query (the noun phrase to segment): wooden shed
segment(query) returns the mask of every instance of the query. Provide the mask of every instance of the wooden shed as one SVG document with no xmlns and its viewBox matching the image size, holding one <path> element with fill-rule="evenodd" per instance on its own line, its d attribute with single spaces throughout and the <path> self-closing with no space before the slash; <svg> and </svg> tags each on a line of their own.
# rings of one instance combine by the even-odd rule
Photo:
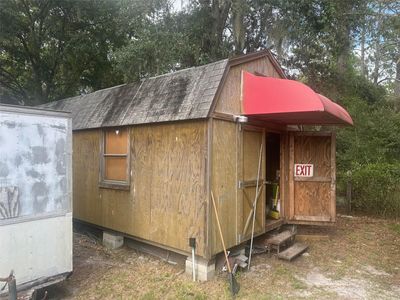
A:
<svg viewBox="0 0 400 300">
<path fill-rule="evenodd" d="M 260 235 L 284 223 L 325 224 L 335 222 L 335 133 L 325 131 L 303 132 L 301 124 L 351 124 L 351 118 L 344 109 L 300 83 L 288 80 L 270 51 L 262 51 L 146 79 L 141 82 L 118 86 L 88 94 L 51 103 L 45 107 L 72 112 L 73 121 L 73 214 L 76 219 L 120 232 L 136 239 L 183 254 L 190 254 L 188 238 L 196 238 L 196 255 L 205 261 L 211 261 L 222 249 L 211 200 L 212 192 L 216 201 L 227 248 L 238 245 L 249 239 L 251 230 L 248 221 L 256 191 L 259 160 L 261 151 L 261 166 L 259 180 L 259 198 L 256 211 L 255 234 Z M 280 220 L 267 217 L 272 204 L 274 182 L 280 184 Z M 299 172 L 311 164 L 312 175 Z"/>
</svg>

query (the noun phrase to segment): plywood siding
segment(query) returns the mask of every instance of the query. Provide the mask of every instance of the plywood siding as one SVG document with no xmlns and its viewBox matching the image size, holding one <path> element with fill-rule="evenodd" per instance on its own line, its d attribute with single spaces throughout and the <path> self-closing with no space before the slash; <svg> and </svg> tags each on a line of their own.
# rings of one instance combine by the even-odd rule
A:
<svg viewBox="0 0 400 300">
<path fill-rule="evenodd" d="M 212 166 L 212 172 L 211 189 L 214 195 L 219 216 L 226 247 L 231 247 L 237 244 L 237 212 L 238 208 L 237 193 L 237 188 L 238 134 L 238 125 L 234 123 L 220 120 L 213 120 L 213 127 Z M 223 250 L 214 212 L 210 213 L 211 222 L 211 226 L 210 246 L 212 255 L 220 252 Z"/>
<path fill-rule="evenodd" d="M 204 254 L 204 239 L 206 204 L 206 178 L 205 174 L 206 164 L 206 122 L 188 122 L 184 123 L 157 125 L 146 127 L 135 127 L 131 128 L 132 168 L 132 187 L 134 207 L 139 204 L 140 209 L 134 210 L 133 215 L 133 226 L 134 234 L 152 241 L 175 248 L 189 251 L 188 238 L 195 237 L 198 245 L 197 250 L 199 254 Z"/>
<path fill-rule="evenodd" d="M 241 75 L 242 69 L 252 73 L 256 73 L 257 72 L 266 76 L 281 78 L 278 73 L 272 64 L 267 57 L 263 57 L 258 59 L 231 67 L 228 73 L 223 87 L 221 93 L 218 98 L 215 110 L 215 112 L 221 113 L 236 114 L 241 114 L 242 110 L 241 99 Z"/>
<path fill-rule="evenodd" d="M 97 130 L 91 130 L 89 131 L 85 131 L 73 132 L 73 214 L 74 218 L 80 219 L 95 224 L 100 225 L 104 222 L 102 220 L 103 202 L 100 198 L 100 191 L 98 187 L 99 177 L 100 155 L 100 145 L 101 131 Z M 128 194 L 125 192 L 127 198 Z"/>
<path fill-rule="evenodd" d="M 331 140 L 330 136 L 294 136 L 294 146 L 295 144 L 294 159 L 294 163 L 310 163 L 314 164 L 314 173 L 313 180 L 319 180 L 316 182 L 307 182 L 295 181 L 294 188 L 295 201 L 294 210 L 294 216 L 315 216 L 319 220 L 325 219 L 330 220 L 331 215 L 330 211 L 331 205 L 331 147 Z"/>
<path fill-rule="evenodd" d="M 319 178 L 331 181 L 331 136 L 304 136 L 300 135 L 298 136 L 294 136 L 294 146 L 295 144 L 294 159 L 295 163 L 304 163 L 302 164 L 313 163 L 314 165 L 314 178 Z"/>
<path fill-rule="evenodd" d="M 246 191 L 237 189 L 239 180 L 256 180 L 257 172 L 258 156 L 260 143 L 256 142 L 257 146 L 252 145 L 251 141 L 243 138 L 243 131 L 239 131 L 239 125 L 232 122 L 220 120 L 213 120 L 212 174 L 211 187 L 215 195 L 222 225 L 225 242 L 228 247 L 235 246 L 245 239 L 251 227 L 243 234 L 244 227 L 250 210 L 248 202 L 254 201 L 255 187 L 246 188 Z M 274 77 L 281 77 L 267 57 L 257 59 L 230 67 L 224 82 L 221 92 L 216 100 L 215 113 L 230 114 L 241 114 L 242 110 L 241 99 L 241 76 L 242 70 Z M 215 222 L 215 215 L 211 214 L 210 241 L 211 255 L 222 251 L 222 247 Z M 263 217 L 265 213 L 265 191 L 262 191 L 257 208 L 257 220 L 255 227 L 257 233 L 263 232 L 265 221 Z M 245 150 L 251 157 L 255 152 L 255 157 L 251 159 L 256 166 L 244 165 Z M 265 169 L 263 164 L 262 177 L 265 178 Z M 265 153 L 265 144 L 263 152 Z M 251 148 L 251 151 L 246 151 Z"/>
<path fill-rule="evenodd" d="M 289 189 L 290 198 L 289 219 L 293 221 L 306 222 L 333 222 L 335 219 L 335 177 L 334 173 L 335 167 L 335 147 L 334 139 L 329 133 L 313 132 L 305 132 L 303 133 L 291 134 L 290 139 L 290 161 L 289 172 L 290 176 Z M 293 166 L 295 163 L 308 164 L 313 164 L 314 168 L 314 172 L 312 177 L 294 177 Z"/>
<path fill-rule="evenodd" d="M 330 182 L 296 182 L 294 186 L 294 191 L 296 199 L 295 203 L 294 212 L 296 217 L 303 216 L 312 216 L 330 219 L 330 204 L 331 198 L 330 191 Z"/>
<path fill-rule="evenodd" d="M 206 178 L 205 174 L 206 164 L 206 122 L 199 121 L 130 127 L 130 136 L 131 182 L 129 191 L 99 188 L 98 184 L 99 174 L 100 145 L 101 131 L 97 130 L 74 132 L 74 209 L 75 217 L 81 220 L 109 228 L 161 245 L 182 251 L 189 252 L 188 237 L 195 237 L 197 241 L 197 254 L 204 256 L 205 249 L 206 189 Z"/>
<path fill-rule="evenodd" d="M 265 131 L 261 129 L 255 129 L 251 130 L 243 130 L 242 135 L 243 143 L 241 160 L 243 165 L 243 173 L 241 179 L 244 183 L 252 182 L 251 184 L 241 189 L 239 194 L 242 194 L 242 218 L 241 216 L 242 224 L 240 231 L 242 235 L 242 240 L 249 239 L 251 236 L 253 216 L 252 208 L 256 197 L 256 192 L 260 153 L 261 149 L 261 158 L 259 178 L 260 182 L 258 186 L 259 192 L 257 202 L 254 232 L 256 235 L 264 232 L 265 222 L 265 187 L 263 183 L 265 180 L 265 158 L 266 154 L 265 141 Z M 246 223 L 248 224 L 246 228 Z"/>
<path fill-rule="evenodd" d="M 235 246 L 239 244 L 250 237 L 252 225 L 252 216 L 245 231 L 245 227 L 255 195 L 256 181 L 258 169 L 259 155 L 261 143 L 263 143 L 260 177 L 261 182 L 265 179 L 265 131 L 259 128 L 245 129 L 240 129 L 240 125 L 232 122 L 220 120 L 213 120 L 212 169 L 211 189 L 215 198 L 225 242 L 227 248 Z M 256 235 L 264 232 L 265 220 L 265 191 L 261 188 L 261 194 L 258 201 L 255 226 L 255 233 Z M 214 213 L 210 213 L 211 223 L 210 243 L 211 255 L 221 252 L 223 250 Z M 238 186 L 240 180 L 246 187 L 239 188 Z"/>
</svg>

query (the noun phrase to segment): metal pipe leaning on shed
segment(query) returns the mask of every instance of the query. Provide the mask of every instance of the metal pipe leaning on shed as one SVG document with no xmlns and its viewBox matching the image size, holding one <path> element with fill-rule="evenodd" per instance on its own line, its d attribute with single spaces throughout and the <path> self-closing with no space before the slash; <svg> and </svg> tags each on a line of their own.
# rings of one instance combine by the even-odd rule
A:
<svg viewBox="0 0 400 300">
<path fill-rule="evenodd" d="M 263 146 L 263 142 L 261 142 L 259 157 L 258 167 L 257 174 L 256 193 L 255 198 L 253 204 L 253 219 L 251 236 L 251 240 L 249 256 L 248 265 L 248 270 L 250 270 L 252 254 L 253 249 L 254 233 L 255 226 L 256 210 L 258 199 L 258 195 L 259 191 L 258 189 L 260 177 L 260 173 L 262 157 Z"/>
</svg>

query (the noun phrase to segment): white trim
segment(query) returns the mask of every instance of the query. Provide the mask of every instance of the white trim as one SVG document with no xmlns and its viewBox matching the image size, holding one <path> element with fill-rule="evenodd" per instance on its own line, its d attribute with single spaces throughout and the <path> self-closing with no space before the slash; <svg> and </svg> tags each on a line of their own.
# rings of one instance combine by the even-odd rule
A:
<svg viewBox="0 0 400 300">
<path fill-rule="evenodd" d="M 44 213 L 37 215 L 22 216 L 13 218 L 4 219 L 0 220 L 0 226 L 4 226 L 14 224 L 18 224 L 20 223 L 33 221 L 46 219 L 59 217 L 62 216 L 72 216 L 72 212 L 69 210 L 63 210 L 65 211 L 54 212 Z"/>
<path fill-rule="evenodd" d="M 25 106 L 9 105 L 1 104 L 0 102 L 0 111 L 5 112 L 16 113 L 28 115 L 50 116 L 57 117 L 67 118 L 71 118 L 71 113 L 63 111 L 59 111 L 34 107 Z"/>
</svg>

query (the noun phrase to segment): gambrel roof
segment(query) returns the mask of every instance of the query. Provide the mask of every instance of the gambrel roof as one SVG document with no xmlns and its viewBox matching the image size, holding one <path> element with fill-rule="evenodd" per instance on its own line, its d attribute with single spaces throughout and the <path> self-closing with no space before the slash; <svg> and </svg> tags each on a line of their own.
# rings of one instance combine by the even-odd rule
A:
<svg viewBox="0 0 400 300">
<path fill-rule="evenodd" d="M 228 59 L 216 62 L 197 67 L 190 68 L 175 72 L 145 79 L 138 83 L 134 83 L 117 86 L 87 94 L 61 100 L 42 105 L 40 107 L 63 111 L 72 112 L 74 130 L 151 123 L 206 118 L 208 114 L 227 65 Z"/>
<path fill-rule="evenodd" d="M 130 125 L 197 119 L 203 119 L 209 116 L 218 93 L 230 66 L 232 66 L 263 57 L 268 57 L 280 75 L 284 78 L 284 73 L 269 50 L 264 50 L 257 52 L 219 61 L 205 65 L 186 69 L 145 79 L 140 82 L 121 85 L 70 98 L 48 103 L 40 106 L 48 109 L 64 111 L 72 113 L 73 130 Z"/>
</svg>

